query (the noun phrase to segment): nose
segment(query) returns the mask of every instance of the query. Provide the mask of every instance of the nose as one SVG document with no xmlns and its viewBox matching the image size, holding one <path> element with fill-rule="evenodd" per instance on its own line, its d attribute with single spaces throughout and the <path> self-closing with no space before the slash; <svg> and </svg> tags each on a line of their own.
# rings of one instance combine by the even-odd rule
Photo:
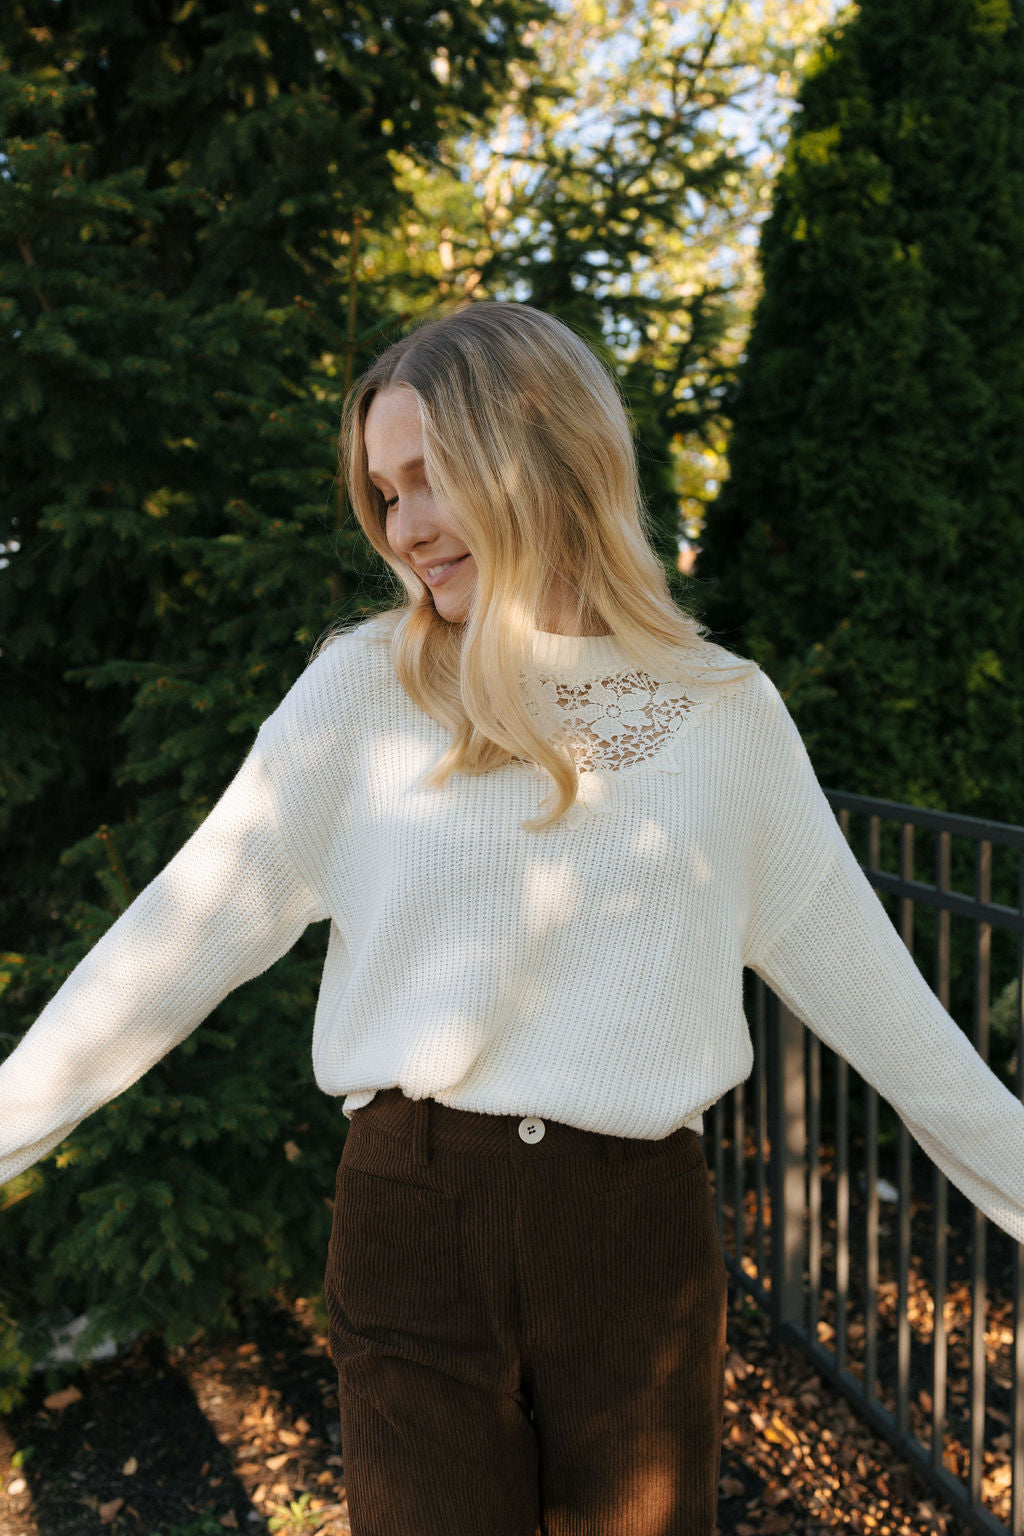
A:
<svg viewBox="0 0 1024 1536">
<path fill-rule="evenodd" d="M 387 527 L 388 540 L 394 550 L 405 558 L 409 558 L 412 550 L 435 537 L 437 530 L 436 519 L 431 505 L 423 498 L 415 496 L 403 499 L 390 515 Z"/>
</svg>

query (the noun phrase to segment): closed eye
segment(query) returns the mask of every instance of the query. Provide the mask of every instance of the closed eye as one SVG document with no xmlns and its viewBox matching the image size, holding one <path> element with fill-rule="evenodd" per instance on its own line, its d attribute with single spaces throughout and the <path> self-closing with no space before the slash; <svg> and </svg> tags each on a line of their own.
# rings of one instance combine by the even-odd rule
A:
<svg viewBox="0 0 1024 1536">
<path fill-rule="evenodd" d="M 384 505 L 384 510 L 387 511 L 397 504 L 399 497 L 396 495 L 389 500 L 385 500 Z"/>
</svg>

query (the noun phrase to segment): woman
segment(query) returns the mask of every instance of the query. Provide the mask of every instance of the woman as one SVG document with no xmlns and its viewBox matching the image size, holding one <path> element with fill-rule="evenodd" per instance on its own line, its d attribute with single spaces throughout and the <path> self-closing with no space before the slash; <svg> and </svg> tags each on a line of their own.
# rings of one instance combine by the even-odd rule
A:
<svg viewBox="0 0 1024 1536">
<path fill-rule="evenodd" d="M 345 1474 L 354 1536 L 711 1536 L 715 1521 L 722 1413 L 726 1275 L 700 1137 L 703 1111 L 750 1074 L 753 1051 L 742 1009 L 742 967 L 749 966 L 892 1103 L 944 1173 L 1012 1236 L 1024 1240 L 1024 1108 L 988 1069 L 922 979 L 846 844 L 779 693 L 761 670 L 718 647 L 672 601 L 641 507 L 630 431 L 615 382 L 571 330 L 528 306 L 477 303 L 419 328 L 384 351 L 346 402 L 342 453 L 358 522 L 407 589 L 401 608 L 332 635 L 274 712 L 209 818 L 83 960 L 0 1070 L 0 1181 L 27 1167 L 191 1032 L 230 990 L 271 965 L 315 919 L 332 919 L 312 1042 L 317 1082 L 350 1118 L 338 1175 L 325 1289 L 340 1390 Z"/>
</svg>

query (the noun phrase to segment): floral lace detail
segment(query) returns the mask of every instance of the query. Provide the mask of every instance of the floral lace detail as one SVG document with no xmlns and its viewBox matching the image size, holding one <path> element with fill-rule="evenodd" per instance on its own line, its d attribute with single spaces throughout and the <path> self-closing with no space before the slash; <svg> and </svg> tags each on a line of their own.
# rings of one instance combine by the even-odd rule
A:
<svg viewBox="0 0 1024 1536">
<path fill-rule="evenodd" d="M 679 685 L 660 684 L 640 671 L 623 675 L 575 684 L 557 679 L 541 678 L 541 686 L 549 704 L 559 711 L 579 771 L 595 771 L 602 767 L 616 771 L 653 759 L 659 748 L 679 730 L 694 702 L 679 691 Z M 539 705 L 532 699 L 527 702 L 532 714 L 539 713 Z"/>
<path fill-rule="evenodd" d="M 635 669 L 595 679 L 558 677 L 536 672 L 526 705 L 532 715 L 548 724 L 569 746 L 579 771 L 580 785 L 577 802 L 562 819 L 561 825 L 574 828 L 588 824 L 592 814 L 612 811 L 619 784 L 647 768 L 672 774 L 681 771 L 680 748 L 686 733 L 696 727 L 717 700 L 742 685 L 743 680 L 705 684 L 660 683 L 642 671 Z M 547 777 L 537 766 L 514 759 L 515 764 Z"/>
</svg>

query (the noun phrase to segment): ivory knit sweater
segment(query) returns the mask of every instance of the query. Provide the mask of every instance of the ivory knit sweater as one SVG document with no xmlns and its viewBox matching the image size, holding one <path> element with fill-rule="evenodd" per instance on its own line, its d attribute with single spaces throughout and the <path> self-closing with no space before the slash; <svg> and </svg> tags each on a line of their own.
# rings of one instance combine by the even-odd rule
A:
<svg viewBox="0 0 1024 1536">
<path fill-rule="evenodd" d="M 313 921 L 331 919 L 313 1034 L 315 1081 L 350 1115 L 389 1085 L 466 1111 L 544 1117 L 619 1136 L 661 1139 L 683 1124 L 701 1130 L 702 1112 L 751 1073 L 753 1047 L 742 1009 L 741 968 L 759 973 L 799 1017 L 889 1101 L 940 1169 L 996 1223 L 1024 1242 L 1024 1107 L 987 1067 L 925 982 L 846 843 L 779 692 L 761 670 L 740 682 L 679 685 L 635 670 L 614 638 L 533 634 L 534 669 L 523 677 L 532 710 L 566 734 L 581 770 L 581 795 L 566 820 L 536 834 L 522 830 L 551 783 L 534 765 L 516 761 L 482 776 L 457 775 L 439 792 L 418 783 L 449 743 L 448 733 L 404 694 L 377 626 L 371 620 L 330 643 L 313 661 L 258 732 L 255 743 L 211 814 L 74 970 L 0 1069 L 0 1183 L 31 1165 L 194 1030 L 230 991 L 270 967 Z M 736 661 L 711 644 L 701 649 L 709 669 Z"/>
</svg>

